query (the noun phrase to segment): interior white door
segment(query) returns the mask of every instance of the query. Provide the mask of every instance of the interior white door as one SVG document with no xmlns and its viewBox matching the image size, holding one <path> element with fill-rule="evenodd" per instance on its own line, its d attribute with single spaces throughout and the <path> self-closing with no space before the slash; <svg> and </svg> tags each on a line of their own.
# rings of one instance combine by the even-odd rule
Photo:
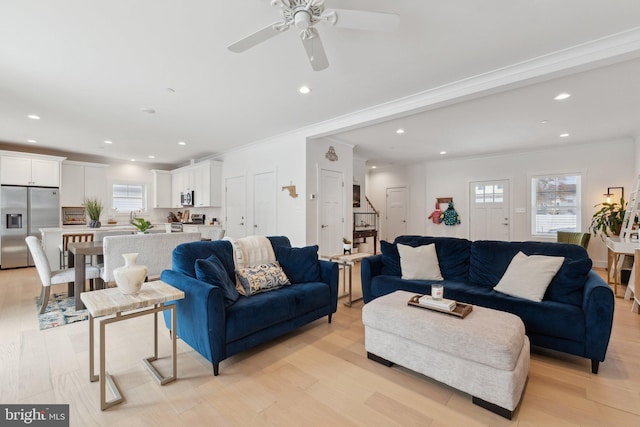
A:
<svg viewBox="0 0 640 427">
<path fill-rule="evenodd" d="M 398 236 L 406 234 L 407 226 L 407 191 L 406 187 L 396 187 L 394 188 L 387 188 L 386 193 L 386 239 L 389 241 L 393 241 Z"/>
<path fill-rule="evenodd" d="M 470 182 L 470 209 L 469 228 L 470 240 L 495 240 L 508 241 L 510 237 L 509 184 L 509 180 L 500 180 L 496 181 L 492 181 Z"/>
<path fill-rule="evenodd" d="M 225 220 L 226 236 L 234 238 L 239 238 L 246 237 L 246 181 L 244 176 L 225 178 Z"/>
<path fill-rule="evenodd" d="M 347 236 L 343 236 L 344 226 L 344 197 L 343 176 L 342 172 L 321 169 L 320 184 L 318 197 L 320 209 L 319 226 L 319 254 L 334 255 L 342 253 L 342 238 Z"/>
<path fill-rule="evenodd" d="M 275 172 L 267 172 L 254 175 L 253 179 L 254 183 L 253 204 L 253 235 L 271 236 L 277 234 L 276 215 L 276 176 Z"/>
</svg>

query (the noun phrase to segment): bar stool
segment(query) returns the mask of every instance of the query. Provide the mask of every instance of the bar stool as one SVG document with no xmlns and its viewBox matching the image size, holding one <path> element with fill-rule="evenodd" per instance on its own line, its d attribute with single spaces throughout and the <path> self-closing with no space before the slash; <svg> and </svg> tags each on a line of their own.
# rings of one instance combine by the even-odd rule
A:
<svg viewBox="0 0 640 427">
<path fill-rule="evenodd" d="M 68 244 L 71 242 L 89 242 L 93 241 L 94 235 L 93 233 L 73 233 L 69 234 L 62 234 L 62 242 L 59 246 L 60 254 L 60 268 L 66 268 L 67 263 L 66 262 L 68 254 Z"/>
</svg>

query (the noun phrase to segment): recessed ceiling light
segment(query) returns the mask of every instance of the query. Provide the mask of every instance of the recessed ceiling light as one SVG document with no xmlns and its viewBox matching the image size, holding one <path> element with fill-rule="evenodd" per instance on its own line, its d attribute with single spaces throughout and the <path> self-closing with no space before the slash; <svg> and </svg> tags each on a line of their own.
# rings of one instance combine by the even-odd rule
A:
<svg viewBox="0 0 640 427">
<path fill-rule="evenodd" d="M 29 118 L 35 120 L 40 120 L 40 116 L 32 114 L 31 114 L 27 116 Z"/>
<path fill-rule="evenodd" d="M 570 134 L 568 133 L 564 133 L 559 135 L 561 138 L 565 138 L 570 136 Z"/>
<path fill-rule="evenodd" d="M 135 162 L 135 159 L 133 158 L 130 159 L 131 162 Z"/>
<path fill-rule="evenodd" d="M 27 139 L 27 142 L 32 143 L 36 143 L 37 141 L 33 139 L 29 139 L 28 141 Z"/>
<path fill-rule="evenodd" d="M 371 169 L 375 169 L 378 167 L 376 166 L 371 166 Z"/>
<path fill-rule="evenodd" d="M 297 90 L 302 94 L 309 94 L 311 91 L 311 89 L 307 86 L 302 86 Z"/>
<path fill-rule="evenodd" d="M 440 154 L 441 155 L 445 155 L 448 153 L 445 151 L 440 151 L 439 155 Z"/>
<path fill-rule="evenodd" d="M 151 159 L 155 159 L 155 156 L 153 155 L 149 155 L 148 158 Z"/>
<path fill-rule="evenodd" d="M 405 130 L 401 128 L 400 128 L 396 130 L 396 133 L 399 134 L 404 134 L 405 132 Z"/>
<path fill-rule="evenodd" d="M 539 123 L 544 124 L 548 124 L 549 122 L 549 120 L 543 120 Z"/>
<path fill-rule="evenodd" d="M 186 144 L 187 143 L 183 141 L 179 141 L 181 142 L 178 142 L 178 145 L 185 146 Z"/>
<path fill-rule="evenodd" d="M 156 110 L 152 108 L 148 107 L 143 107 L 139 109 L 144 113 L 151 114 L 155 114 L 156 112 Z"/>
<path fill-rule="evenodd" d="M 104 143 L 107 144 L 112 144 L 112 141 L 108 140 L 105 140 Z"/>
<path fill-rule="evenodd" d="M 561 93 L 554 97 L 554 100 L 563 100 L 567 99 L 572 95 L 568 93 Z"/>
</svg>

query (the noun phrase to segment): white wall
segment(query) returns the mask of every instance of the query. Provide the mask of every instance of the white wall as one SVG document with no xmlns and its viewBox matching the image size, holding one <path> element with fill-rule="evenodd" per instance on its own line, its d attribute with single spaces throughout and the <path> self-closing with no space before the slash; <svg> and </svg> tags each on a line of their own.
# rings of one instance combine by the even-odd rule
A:
<svg viewBox="0 0 640 427">
<path fill-rule="evenodd" d="M 425 164 L 407 165 L 390 168 L 381 168 L 369 170 L 367 177 L 366 192 L 373 205 L 380 213 L 380 231 L 379 236 L 380 240 L 389 240 L 386 231 L 386 189 L 394 187 L 406 187 L 408 196 L 407 205 L 407 234 L 416 234 L 421 235 L 425 233 L 425 218 L 434 208 L 429 209 L 425 198 L 426 188 Z"/>
<path fill-rule="evenodd" d="M 468 188 L 471 181 L 506 179 L 510 180 L 511 216 L 510 240 L 545 240 L 530 235 L 530 179 L 532 175 L 552 173 L 583 172 L 582 195 L 582 230 L 587 231 L 596 204 L 601 203 L 608 187 L 625 186 L 625 197 L 629 194 L 636 171 L 636 141 L 625 139 L 535 151 L 473 158 L 435 161 L 420 165 L 369 172 L 368 194 L 374 203 L 384 207 L 385 188 L 402 185 L 412 185 L 412 214 L 408 224 L 408 233 L 449 236 L 468 238 L 469 209 Z M 432 210 L 435 197 L 454 197 L 454 205 L 463 222 L 458 226 L 434 225 L 426 218 Z M 596 266 L 606 266 L 606 248 L 599 236 L 592 236 L 588 251 Z M 427 205 L 413 202 L 414 194 L 419 195 L 414 186 L 424 190 Z M 525 213 L 515 213 L 515 208 L 525 208 Z M 419 168 L 424 169 L 424 179 L 420 179 Z"/>
<path fill-rule="evenodd" d="M 310 196 L 306 198 L 307 203 L 306 228 L 306 245 L 319 244 L 319 228 L 318 224 L 319 214 L 318 198 L 320 169 L 342 172 L 344 179 L 344 193 L 343 204 L 345 208 L 344 215 L 343 237 L 352 236 L 352 191 L 354 168 L 353 146 L 322 138 L 319 139 L 310 139 L 307 143 L 307 194 Z M 338 157 L 337 161 L 331 161 L 326 158 L 326 154 L 332 145 Z M 311 193 L 316 196 L 312 200 Z"/>
<path fill-rule="evenodd" d="M 247 233 L 251 234 L 251 227 L 254 223 L 253 214 L 253 175 L 266 172 L 275 171 L 277 185 L 276 189 L 277 199 L 276 213 L 277 217 L 277 235 L 286 235 L 294 246 L 304 246 L 306 237 L 305 215 L 306 183 L 306 138 L 298 134 L 292 134 L 249 146 L 227 153 L 220 158 L 223 162 L 223 186 L 226 178 L 241 176 L 245 176 L 247 201 Z M 297 198 L 291 198 L 288 191 L 282 191 L 282 186 L 296 185 Z"/>
</svg>

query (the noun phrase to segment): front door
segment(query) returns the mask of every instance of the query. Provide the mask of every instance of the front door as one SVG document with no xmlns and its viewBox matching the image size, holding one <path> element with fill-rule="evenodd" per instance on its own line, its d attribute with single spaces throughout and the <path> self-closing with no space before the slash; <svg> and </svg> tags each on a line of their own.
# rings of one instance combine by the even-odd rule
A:
<svg viewBox="0 0 640 427">
<path fill-rule="evenodd" d="M 499 180 L 497 181 L 492 181 L 470 182 L 470 208 L 469 230 L 470 240 L 495 240 L 508 241 L 510 237 L 509 192 L 509 180 Z"/>
<path fill-rule="evenodd" d="M 346 237 L 351 240 L 349 236 L 343 236 L 344 228 L 344 209 L 343 176 L 342 172 L 333 171 L 321 169 L 319 196 L 320 215 L 319 222 L 319 253 L 325 255 L 336 255 L 342 253 L 342 238 Z"/>
<path fill-rule="evenodd" d="M 244 176 L 226 178 L 225 185 L 226 228 L 226 235 L 233 238 L 241 238 L 246 236 L 246 185 Z"/>
<path fill-rule="evenodd" d="M 406 187 L 396 187 L 394 188 L 387 188 L 386 193 L 386 224 L 387 228 L 386 235 L 386 239 L 391 242 L 398 236 L 406 234 L 407 226 L 407 191 Z"/>
</svg>

